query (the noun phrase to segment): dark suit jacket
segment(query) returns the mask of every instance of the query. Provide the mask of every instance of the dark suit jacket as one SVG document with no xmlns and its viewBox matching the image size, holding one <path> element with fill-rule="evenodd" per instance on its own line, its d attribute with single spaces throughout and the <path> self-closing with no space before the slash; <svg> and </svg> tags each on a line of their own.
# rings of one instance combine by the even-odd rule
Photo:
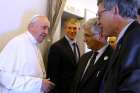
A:
<svg viewBox="0 0 140 93">
<path fill-rule="evenodd" d="M 70 93 L 98 93 L 100 83 L 103 77 L 104 73 L 104 71 L 108 63 L 108 61 L 113 50 L 112 49 L 109 45 L 104 52 L 100 57 L 95 64 L 90 70 L 91 71 L 87 72 L 86 76 L 83 77 L 81 81 L 81 79 L 82 75 L 87 64 L 89 59 L 90 59 L 91 55 L 92 55 L 92 51 L 85 54 L 81 57 L 79 63 L 78 68 L 75 75 L 72 86 L 71 87 Z"/>
<path fill-rule="evenodd" d="M 109 66 L 107 72 L 106 72 L 103 85 L 104 85 L 104 89 L 105 89 L 104 93 L 140 93 L 140 26 L 135 20 L 128 28 L 126 32 L 123 37 L 122 37 L 117 45 L 117 47 L 113 54 L 112 58 L 111 58 Z"/>
<path fill-rule="evenodd" d="M 77 67 L 77 64 L 72 50 L 66 38 L 65 37 L 63 38 L 57 42 L 52 45 L 49 52 L 48 59 L 48 63 L 47 76 L 51 79 L 49 80 L 53 81 L 56 85 L 54 89 L 51 93 L 67 93 L 68 90 L 72 81 L 72 79 L 74 75 L 75 71 Z M 79 52 L 79 47 L 78 50 Z"/>
</svg>

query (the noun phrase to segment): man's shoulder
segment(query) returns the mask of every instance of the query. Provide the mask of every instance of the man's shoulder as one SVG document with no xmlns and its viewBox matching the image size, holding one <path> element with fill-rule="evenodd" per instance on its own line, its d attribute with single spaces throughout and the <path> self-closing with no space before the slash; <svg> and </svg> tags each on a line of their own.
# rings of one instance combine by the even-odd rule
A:
<svg viewBox="0 0 140 93">
<path fill-rule="evenodd" d="M 125 34 L 123 38 L 125 39 L 123 39 L 125 42 L 126 45 L 126 42 L 130 45 L 140 44 L 140 39 L 139 41 L 140 37 L 139 34 L 140 36 L 140 24 L 138 22 L 134 21 L 128 28 L 126 33 Z"/>
<path fill-rule="evenodd" d="M 23 35 L 19 35 L 17 36 L 16 36 L 10 40 L 8 42 L 4 47 L 2 51 L 8 51 L 6 50 L 11 51 L 17 51 L 17 49 L 23 50 L 20 48 L 24 47 L 22 43 L 23 43 L 21 39 L 19 38 Z"/>
<path fill-rule="evenodd" d="M 89 51 L 85 53 L 80 57 L 83 58 L 89 56 L 91 56 L 93 52 L 91 51 Z"/>
<path fill-rule="evenodd" d="M 9 40 L 8 44 L 9 43 L 15 43 L 13 44 L 17 43 L 20 43 L 23 39 L 22 40 L 23 34 L 19 34 L 21 35 L 18 35 Z"/>
<path fill-rule="evenodd" d="M 140 24 L 136 21 L 134 21 L 128 28 L 127 30 L 129 30 L 125 33 L 130 36 L 136 35 L 140 35 L 137 33 L 140 33 Z M 139 38 L 140 38 L 140 37 L 139 36 Z"/>
<path fill-rule="evenodd" d="M 58 47 L 64 45 L 65 40 L 63 39 L 65 38 L 61 38 L 61 39 L 52 44 L 51 47 Z"/>
</svg>

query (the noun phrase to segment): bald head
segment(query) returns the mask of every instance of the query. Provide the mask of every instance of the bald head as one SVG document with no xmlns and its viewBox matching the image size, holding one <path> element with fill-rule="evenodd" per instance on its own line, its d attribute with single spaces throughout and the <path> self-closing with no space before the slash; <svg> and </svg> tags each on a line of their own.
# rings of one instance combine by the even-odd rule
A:
<svg viewBox="0 0 140 93">
<path fill-rule="evenodd" d="M 48 28 L 50 27 L 50 23 L 47 17 L 45 16 L 34 16 L 30 22 L 28 26 L 28 30 L 34 37 L 37 41 L 39 43 L 41 43 L 45 38 L 48 34 Z"/>
</svg>

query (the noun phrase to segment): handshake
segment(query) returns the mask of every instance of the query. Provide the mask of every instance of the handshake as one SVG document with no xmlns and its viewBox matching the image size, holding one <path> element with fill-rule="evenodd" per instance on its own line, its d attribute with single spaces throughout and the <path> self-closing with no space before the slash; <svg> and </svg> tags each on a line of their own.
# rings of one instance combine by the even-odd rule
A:
<svg viewBox="0 0 140 93">
<path fill-rule="evenodd" d="M 54 83 L 49 80 L 51 79 L 43 79 L 42 82 L 42 89 L 45 93 L 49 93 L 49 91 L 51 91 L 55 86 L 55 84 Z"/>
</svg>

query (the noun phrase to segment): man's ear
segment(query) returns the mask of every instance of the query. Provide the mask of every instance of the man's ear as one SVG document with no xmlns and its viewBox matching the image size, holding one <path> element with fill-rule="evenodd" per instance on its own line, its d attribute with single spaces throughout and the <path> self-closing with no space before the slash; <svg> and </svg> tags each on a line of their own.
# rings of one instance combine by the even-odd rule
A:
<svg viewBox="0 0 140 93">
<path fill-rule="evenodd" d="M 107 37 L 103 35 L 103 34 L 102 30 L 99 35 L 99 40 L 103 42 L 107 42 Z"/>
<path fill-rule="evenodd" d="M 103 39 L 103 35 L 101 31 L 99 34 L 99 38 L 98 36 L 99 40 L 101 40 Z"/>
<path fill-rule="evenodd" d="M 30 24 L 28 26 L 29 31 L 30 30 L 32 30 L 32 26 L 34 25 Z"/>
</svg>

